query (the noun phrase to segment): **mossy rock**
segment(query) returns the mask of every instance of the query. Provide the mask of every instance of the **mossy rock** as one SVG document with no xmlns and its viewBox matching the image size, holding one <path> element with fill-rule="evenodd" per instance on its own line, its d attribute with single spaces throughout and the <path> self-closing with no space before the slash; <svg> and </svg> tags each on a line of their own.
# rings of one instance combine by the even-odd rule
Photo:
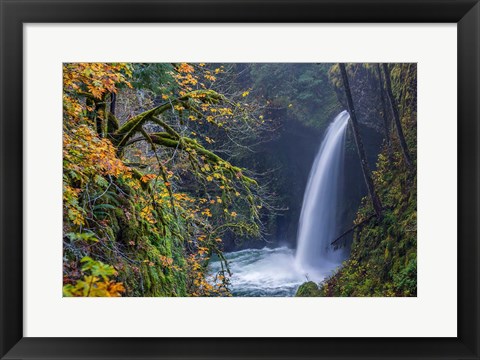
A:
<svg viewBox="0 0 480 360">
<path fill-rule="evenodd" d="M 295 295 L 297 297 L 318 297 L 322 296 L 321 292 L 318 286 L 315 282 L 311 281 L 307 282 L 306 282 L 299 286 Z"/>
</svg>

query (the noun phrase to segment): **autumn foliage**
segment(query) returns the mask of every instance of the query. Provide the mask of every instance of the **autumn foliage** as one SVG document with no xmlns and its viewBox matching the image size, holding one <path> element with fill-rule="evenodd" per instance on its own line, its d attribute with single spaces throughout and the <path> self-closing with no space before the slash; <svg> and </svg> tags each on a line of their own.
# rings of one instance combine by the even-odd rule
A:
<svg viewBox="0 0 480 360">
<path fill-rule="evenodd" d="M 227 262 L 220 273 L 207 276 L 208 262 L 213 255 L 222 259 L 222 237 L 229 233 L 259 235 L 259 212 L 263 205 L 258 183 L 243 169 L 222 158 L 209 148 L 216 143 L 218 134 L 245 131 L 255 132 L 259 121 L 250 115 L 255 111 L 246 101 L 249 91 L 225 96 L 215 90 L 217 78 L 222 75 L 223 68 L 211 68 L 203 64 L 174 64 L 161 74 L 167 79 L 158 90 L 156 97 L 132 86 L 137 72 L 144 69 L 141 64 L 107 63 L 68 63 L 63 65 L 63 164 L 64 258 L 63 280 L 65 296 L 224 296 L 229 294 L 229 271 Z"/>
</svg>

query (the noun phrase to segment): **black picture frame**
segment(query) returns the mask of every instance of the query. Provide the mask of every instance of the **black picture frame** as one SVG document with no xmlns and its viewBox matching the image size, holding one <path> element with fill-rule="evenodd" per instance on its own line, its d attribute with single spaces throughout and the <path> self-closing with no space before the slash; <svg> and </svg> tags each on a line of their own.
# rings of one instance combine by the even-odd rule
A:
<svg viewBox="0 0 480 360">
<path fill-rule="evenodd" d="M 479 306 L 480 302 L 479 253 L 479 190 L 480 50 L 480 4 L 477 0 L 260 0 L 255 2 L 247 0 L 139 0 L 110 1 L 79 0 L 67 1 L 45 0 L 0 0 L 1 25 L 0 182 L 0 269 L 0 358 L 5 359 L 202 359 L 232 358 L 237 359 L 300 359 L 305 358 L 328 359 L 382 358 L 387 359 L 479 359 Z M 267 338 L 221 338 L 27 338 L 23 336 L 23 134 L 23 23 L 92 23 L 96 22 L 114 23 L 171 22 L 294 22 L 361 23 L 372 22 L 389 23 L 457 23 L 458 31 L 458 338 Z"/>
</svg>

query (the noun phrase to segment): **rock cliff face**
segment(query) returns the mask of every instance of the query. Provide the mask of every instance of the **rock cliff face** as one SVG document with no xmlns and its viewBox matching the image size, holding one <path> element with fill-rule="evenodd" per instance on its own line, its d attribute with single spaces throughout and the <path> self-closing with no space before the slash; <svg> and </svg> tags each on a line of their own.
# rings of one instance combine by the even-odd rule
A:
<svg viewBox="0 0 480 360">
<path fill-rule="evenodd" d="M 347 69 L 354 105 L 359 122 L 367 127 L 375 130 L 376 132 L 383 133 L 383 108 L 380 93 L 380 85 L 375 68 L 376 64 L 348 64 Z M 338 99 L 344 108 L 347 108 L 347 103 L 337 64 L 330 69 L 329 76 L 331 82 L 337 94 Z"/>
</svg>

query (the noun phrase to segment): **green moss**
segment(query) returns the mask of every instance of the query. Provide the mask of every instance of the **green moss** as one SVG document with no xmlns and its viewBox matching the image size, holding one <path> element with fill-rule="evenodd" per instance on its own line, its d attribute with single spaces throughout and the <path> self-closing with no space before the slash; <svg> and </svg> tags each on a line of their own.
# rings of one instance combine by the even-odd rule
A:
<svg viewBox="0 0 480 360">
<path fill-rule="evenodd" d="M 187 106 L 189 98 L 194 98 L 199 95 L 203 95 L 202 100 L 204 102 L 215 103 L 225 98 L 224 97 L 212 90 L 194 90 L 181 97 L 172 100 L 135 116 L 130 119 L 115 131 L 112 137 L 113 143 L 120 148 L 126 145 L 129 140 L 138 132 L 140 132 L 142 126 L 145 122 L 150 121 L 159 122 L 160 120 L 154 118 L 157 116 L 170 109 L 175 105 L 180 104 Z M 162 124 L 169 135 L 178 137 L 175 131 L 165 123 Z"/>
<path fill-rule="evenodd" d="M 318 286 L 315 282 L 311 281 L 307 282 L 306 282 L 299 286 L 295 295 L 297 297 L 318 297 L 322 296 L 322 294 Z"/>
<path fill-rule="evenodd" d="M 142 206 L 135 201 L 137 195 L 144 196 L 146 191 L 152 190 L 142 188 L 134 189 L 120 179 L 115 179 L 116 185 L 107 189 L 115 189 L 119 188 L 123 191 L 114 192 L 98 189 L 103 195 L 99 198 L 94 215 L 97 222 L 102 221 L 101 226 L 97 223 L 93 232 L 99 240 L 93 247 L 90 243 L 88 249 L 89 254 L 113 266 L 117 273 L 117 280 L 123 283 L 126 289 L 125 296 L 140 296 L 144 297 L 161 296 L 187 296 L 187 274 L 183 242 L 181 235 L 176 229 L 185 230 L 185 224 L 180 221 L 175 222 L 175 230 L 167 227 L 173 221 L 162 223 L 162 217 L 174 218 L 169 207 L 161 208 L 153 212 L 158 220 L 156 224 L 150 224 L 141 216 Z M 66 248 L 66 257 L 76 262 L 84 256 L 78 243 L 70 248 Z M 173 259 L 173 264 L 167 264 L 164 259 Z"/>
</svg>

